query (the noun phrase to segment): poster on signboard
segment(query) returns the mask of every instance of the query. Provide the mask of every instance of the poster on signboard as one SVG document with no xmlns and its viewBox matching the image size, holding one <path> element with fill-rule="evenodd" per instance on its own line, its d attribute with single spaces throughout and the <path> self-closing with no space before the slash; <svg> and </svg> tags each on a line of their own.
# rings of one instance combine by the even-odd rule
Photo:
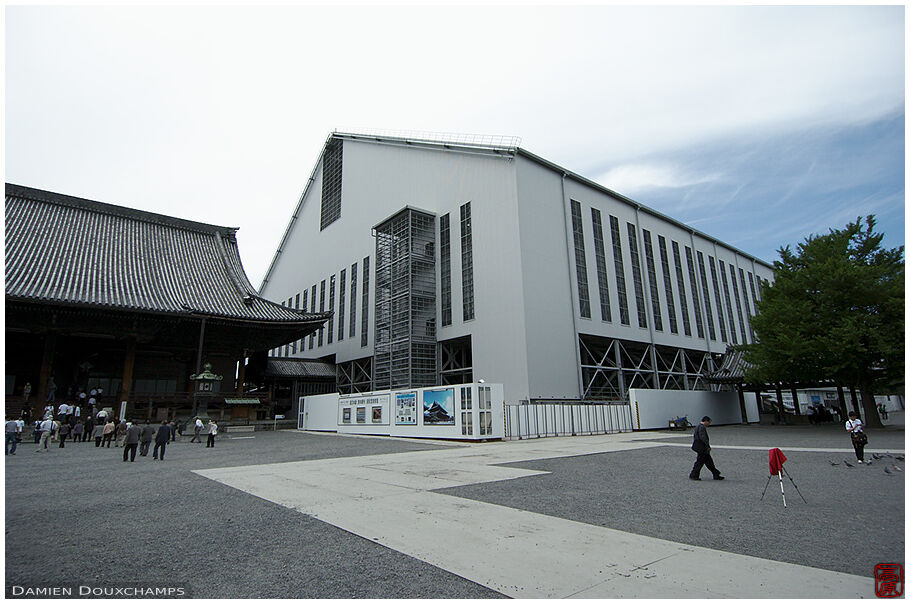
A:
<svg viewBox="0 0 910 604">
<path fill-rule="evenodd" d="M 343 423 L 347 424 L 351 423 L 351 409 L 349 408 L 343 408 L 342 412 L 343 418 Z"/>
<path fill-rule="evenodd" d="M 376 424 L 377 423 L 383 423 L 382 412 L 382 406 L 373 406 L 372 409 L 372 423 Z"/>
<path fill-rule="evenodd" d="M 396 393 L 396 417 L 395 421 L 396 425 L 417 425 L 417 406 L 416 393 L 411 392 L 407 393 Z"/>
<path fill-rule="evenodd" d="M 443 390 L 428 390 L 423 392 L 423 409 L 424 425 L 455 425 L 454 406 L 454 389 L 445 389 Z"/>
<path fill-rule="evenodd" d="M 361 424 L 365 423 L 365 417 L 366 407 L 358 407 L 356 410 L 356 423 Z"/>
</svg>

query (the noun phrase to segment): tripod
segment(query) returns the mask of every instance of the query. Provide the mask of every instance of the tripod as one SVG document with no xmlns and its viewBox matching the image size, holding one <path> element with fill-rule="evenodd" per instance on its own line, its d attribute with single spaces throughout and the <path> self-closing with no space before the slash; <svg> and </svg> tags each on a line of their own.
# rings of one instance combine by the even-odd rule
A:
<svg viewBox="0 0 910 604">
<path fill-rule="evenodd" d="M 784 493 L 782 477 L 782 473 L 787 475 L 788 478 L 793 485 L 797 492 L 805 504 L 807 502 L 801 493 L 787 470 L 781 465 L 780 467 L 782 471 L 777 472 L 780 480 L 781 494 L 782 494 L 783 504 L 785 508 L 787 507 L 786 500 Z M 769 475 L 769 477 L 760 499 L 762 501 L 773 475 Z"/>
</svg>

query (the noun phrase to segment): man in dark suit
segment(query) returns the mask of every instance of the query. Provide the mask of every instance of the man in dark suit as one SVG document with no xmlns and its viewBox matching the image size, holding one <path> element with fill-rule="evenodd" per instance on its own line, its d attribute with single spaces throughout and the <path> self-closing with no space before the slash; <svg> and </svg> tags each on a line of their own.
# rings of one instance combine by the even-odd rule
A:
<svg viewBox="0 0 910 604">
<path fill-rule="evenodd" d="M 163 420 L 157 431 L 155 438 L 155 446 L 153 452 L 153 458 L 157 460 L 159 457 L 159 448 L 160 450 L 160 458 L 163 462 L 165 453 L 166 447 L 171 437 L 171 431 L 166 420 Z"/>
<path fill-rule="evenodd" d="M 147 456 L 149 449 L 155 433 L 155 428 L 151 425 L 149 420 L 146 420 L 146 424 L 142 428 L 142 432 L 140 438 L 140 445 L 139 450 L 140 456 Z"/>
<path fill-rule="evenodd" d="M 123 461 L 126 462 L 129 454 L 129 461 L 134 462 L 141 436 L 141 428 L 137 423 L 132 423 L 127 430 L 124 439 Z"/>
<path fill-rule="evenodd" d="M 697 453 L 697 458 L 695 463 L 689 476 L 690 480 L 701 480 L 699 476 L 702 466 L 706 466 L 713 475 L 714 480 L 723 480 L 724 478 L 716 467 L 710 454 L 709 438 L 707 432 L 707 428 L 711 423 L 710 417 L 704 416 L 699 424 L 695 429 L 693 444 L 691 448 Z"/>
</svg>

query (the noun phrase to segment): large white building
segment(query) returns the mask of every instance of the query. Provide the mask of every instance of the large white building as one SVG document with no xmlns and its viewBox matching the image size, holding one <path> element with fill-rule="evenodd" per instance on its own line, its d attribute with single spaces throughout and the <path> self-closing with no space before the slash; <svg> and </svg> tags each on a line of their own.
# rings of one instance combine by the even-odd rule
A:
<svg viewBox="0 0 910 604">
<path fill-rule="evenodd" d="M 332 311 L 335 315 L 318 334 L 272 351 L 271 355 L 329 360 L 336 364 L 339 392 L 351 392 L 485 381 L 503 383 L 505 401 L 561 399 L 626 400 L 629 388 L 709 389 L 704 375 L 728 345 L 753 341 L 750 323 L 762 280 L 773 280 L 771 265 L 518 147 L 514 140 L 438 140 L 335 133 L 330 136 L 298 202 L 259 292 L 266 298 L 313 312 Z"/>
</svg>

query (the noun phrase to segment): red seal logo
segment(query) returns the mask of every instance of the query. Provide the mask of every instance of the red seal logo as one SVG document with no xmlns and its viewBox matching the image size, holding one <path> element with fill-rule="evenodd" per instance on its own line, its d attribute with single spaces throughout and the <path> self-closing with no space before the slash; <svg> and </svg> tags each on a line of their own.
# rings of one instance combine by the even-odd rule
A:
<svg viewBox="0 0 910 604">
<path fill-rule="evenodd" d="M 893 598 L 903 596 L 904 578 L 902 565 L 899 563 L 882 563 L 875 566 L 875 592 L 877 597 L 884 598 Z"/>
</svg>

